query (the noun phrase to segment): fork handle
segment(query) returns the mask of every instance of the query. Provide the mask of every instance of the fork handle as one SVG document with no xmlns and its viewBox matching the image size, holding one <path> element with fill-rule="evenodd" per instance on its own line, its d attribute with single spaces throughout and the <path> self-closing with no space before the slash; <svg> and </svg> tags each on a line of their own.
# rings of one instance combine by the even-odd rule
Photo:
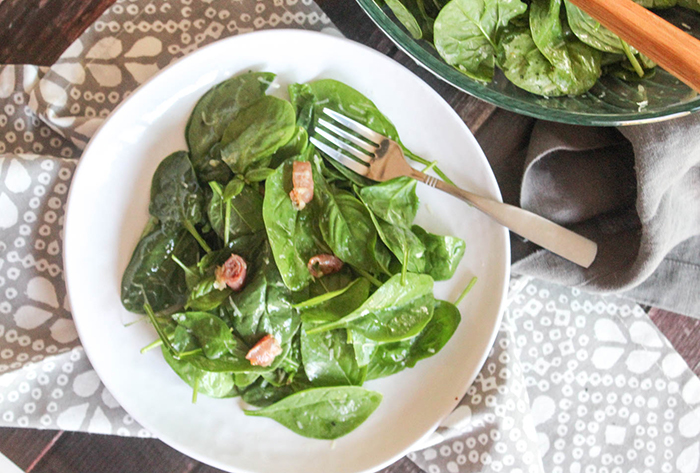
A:
<svg viewBox="0 0 700 473">
<path fill-rule="evenodd" d="M 514 206 L 496 201 L 467 191 L 416 170 L 412 170 L 410 177 L 443 191 L 468 203 L 510 230 L 536 244 L 554 253 L 585 268 L 589 267 L 594 260 L 597 253 L 597 244 L 590 240 L 538 215 Z"/>
</svg>

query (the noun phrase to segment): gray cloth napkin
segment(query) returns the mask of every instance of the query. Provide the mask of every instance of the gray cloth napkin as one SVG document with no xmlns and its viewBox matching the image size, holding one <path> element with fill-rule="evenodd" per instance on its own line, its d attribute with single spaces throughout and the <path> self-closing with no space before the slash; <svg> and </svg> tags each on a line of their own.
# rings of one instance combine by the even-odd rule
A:
<svg viewBox="0 0 700 473">
<path fill-rule="evenodd" d="M 624 127 L 618 130 L 565 125 L 541 121 L 534 126 L 526 159 L 521 191 L 521 206 L 564 225 L 596 241 L 599 245 L 599 256 L 589 269 L 583 269 L 548 252 L 536 249 L 513 265 L 514 272 L 533 276 L 561 284 L 601 293 L 615 292 L 643 303 L 700 318 L 700 217 L 700 115 L 695 114 L 663 123 Z"/>
</svg>

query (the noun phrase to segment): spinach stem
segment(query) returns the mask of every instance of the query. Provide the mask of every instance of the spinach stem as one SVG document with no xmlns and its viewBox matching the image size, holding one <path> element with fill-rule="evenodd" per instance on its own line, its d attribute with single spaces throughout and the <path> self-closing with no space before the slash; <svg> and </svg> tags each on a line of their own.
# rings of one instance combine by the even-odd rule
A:
<svg viewBox="0 0 700 473">
<path fill-rule="evenodd" d="M 306 300 L 297 304 L 292 305 L 293 308 L 298 309 L 303 309 L 315 306 L 342 294 L 346 292 L 354 283 L 354 281 L 345 287 L 339 290 L 334 291 L 325 293 L 320 295 Z"/>
<path fill-rule="evenodd" d="M 171 254 L 171 259 L 179 266 L 181 267 L 186 274 L 197 278 L 197 274 L 192 270 L 185 265 L 178 257 L 173 254 L 172 256 Z"/>
<path fill-rule="evenodd" d="M 414 154 L 408 150 L 404 149 L 405 154 L 412 160 L 424 165 L 429 166 L 434 163 Z M 446 182 L 450 184 L 455 185 L 453 181 L 436 165 L 435 165 L 434 169 L 437 175 Z"/>
<path fill-rule="evenodd" d="M 644 77 L 644 71 L 642 67 L 635 56 L 632 52 L 629 46 L 624 40 L 620 39 L 623 50 L 628 59 L 635 71 L 639 77 Z"/>
<path fill-rule="evenodd" d="M 237 317 L 242 317 L 242 313 L 238 307 L 233 300 L 232 296 L 229 296 L 228 301 L 230 303 L 231 307 L 234 311 Z"/>
<path fill-rule="evenodd" d="M 201 374 L 198 374 L 195 379 L 193 389 L 192 402 L 194 405 L 197 401 L 198 392 L 200 380 L 201 378 Z"/>
<path fill-rule="evenodd" d="M 383 283 L 373 276 L 367 272 L 362 269 L 352 266 L 353 270 L 355 271 L 370 282 L 371 283 L 377 287 L 382 287 Z"/>
<path fill-rule="evenodd" d="M 159 338 L 150 344 L 142 348 L 140 351 L 141 354 L 144 354 L 152 349 L 162 345 L 163 341 Z"/>
<path fill-rule="evenodd" d="M 178 352 L 179 359 L 186 358 L 184 357 L 196 355 L 202 353 L 202 348 L 199 348 L 185 352 Z"/>
<path fill-rule="evenodd" d="M 477 281 L 477 277 L 473 277 L 465 288 L 460 295 L 456 300 L 454 304 L 457 307 L 471 290 L 476 283 Z"/>
<path fill-rule="evenodd" d="M 343 328 L 346 326 L 346 322 L 345 318 L 336 321 L 321 325 L 306 331 L 305 333 L 309 335 L 320 333 L 339 328 Z"/>
<path fill-rule="evenodd" d="M 167 335 L 163 330 L 154 313 L 152 308 L 147 301 L 144 305 L 144 310 L 146 311 L 147 315 L 150 320 L 163 344 L 176 359 L 179 359 L 179 353 L 175 350 L 170 341 Z"/>
<path fill-rule="evenodd" d="M 229 200 L 226 200 L 225 205 L 224 229 L 224 245 L 228 245 L 229 241 L 230 225 L 231 201 L 230 198 Z"/>
<path fill-rule="evenodd" d="M 138 319 L 125 324 L 124 323 L 124 327 L 129 327 L 136 324 L 141 322 L 148 319 L 146 318 L 148 317 L 142 317 Z"/>
<path fill-rule="evenodd" d="M 208 245 L 204 240 L 196 229 L 189 220 L 184 220 L 183 224 L 184 226 L 196 240 L 205 251 L 205 252 L 210 253 L 212 252 L 211 248 Z"/>
<path fill-rule="evenodd" d="M 208 183 L 213 192 L 214 192 L 222 198 L 223 194 L 221 187 L 218 182 L 214 181 L 211 181 Z"/>
<path fill-rule="evenodd" d="M 403 255 L 402 267 L 401 278 L 401 285 L 405 285 L 406 283 L 407 266 L 408 262 L 408 250 L 405 244 L 404 244 L 402 248 L 404 254 Z"/>
</svg>

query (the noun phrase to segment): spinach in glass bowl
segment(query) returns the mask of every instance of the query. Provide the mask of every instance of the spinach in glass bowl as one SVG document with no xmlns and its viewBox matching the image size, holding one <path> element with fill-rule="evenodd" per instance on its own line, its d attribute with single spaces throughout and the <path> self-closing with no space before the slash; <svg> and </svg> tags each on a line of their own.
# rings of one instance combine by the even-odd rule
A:
<svg viewBox="0 0 700 473">
<path fill-rule="evenodd" d="M 582 125 L 623 125 L 658 121 L 684 115 L 700 109 L 698 94 L 630 47 L 584 12 L 565 0 L 357 0 L 364 10 L 389 37 L 418 63 L 457 88 L 505 109 L 542 119 Z M 634 0 L 694 35 L 700 36 L 700 3 L 696 0 Z"/>
</svg>

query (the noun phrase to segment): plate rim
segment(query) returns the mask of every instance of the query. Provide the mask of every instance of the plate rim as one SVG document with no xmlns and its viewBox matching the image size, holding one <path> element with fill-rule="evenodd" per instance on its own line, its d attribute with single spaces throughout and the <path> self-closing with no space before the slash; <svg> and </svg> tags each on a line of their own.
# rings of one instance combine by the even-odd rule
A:
<svg viewBox="0 0 700 473">
<path fill-rule="evenodd" d="M 69 242 L 73 233 L 71 222 L 76 219 L 72 204 L 77 182 L 85 167 L 83 163 L 95 141 L 106 125 L 119 113 L 121 109 L 158 78 L 190 57 L 208 49 L 214 49 L 227 43 L 236 42 L 240 37 L 285 35 L 298 36 L 311 36 L 341 42 L 392 63 L 394 67 L 404 68 L 414 79 L 419 86 L 427 90 L 447 113 L 458 119 L 468 135 L 481 152 L 479 158 L 484 160 L 488 176 L 495 188 L 495 195 L 491 196 L 502 203 L 501 191 L 491 166 L 471 131 L 453 108 L 431 87 L 422 79 L 400 63 L 376 50 L 356 41 L 343 37 L 318 31 L 292 28 L 274 28 L 238 34 L 217 40 L 170 63 L 132 91 L 128 97 L 117 105 L 96 130 L 82 152 L 74 171 L 66 202 L 62 259 L 67 296 L 69 300 L 73 300 L 72 295 L 79 292 L 71 279 Z M 511 271 L 510 263 L 511 253 L 507 228 L 503 227 L 499 230 L 503 235 L 503 289 L 498 302 L 498 312 L 493 321 L 493 326 L 485 348 L 473 370 L 469 382 L 462 386 L 460 400 L 472 385 L 485 363 L 498 335 L 506 305 Z M 241 473 L 252 473 L 252 471 L 241 467 L 231 465 L 193 450 L 188 446 L 153 428 L 152 424 L 131 416 L 156 438 L 178 451 L 198 461 L 226 471 Z M 444 418 L 458 405 L 458 400 L 449 410 L 445 410 L 423 436 L 398 453 L 381 463 L 363 470 L 357 470 L 357 473 L 372 473 L 391 465 L 412 451 L 434 432 Z M 131 415 L 125 407 L 118 389 L 111 389 L 112 384 L 108 377 L 102 377 L 102 370 L 95 365 L 91 350 L 86 347 L 83 341 L 85 326 L 81 327 L 80 316 L 76 317 L 72 306 L 71 313 L 80 342 L 91 365 L 104 385 L 123 409 Z"/>
</svg>

